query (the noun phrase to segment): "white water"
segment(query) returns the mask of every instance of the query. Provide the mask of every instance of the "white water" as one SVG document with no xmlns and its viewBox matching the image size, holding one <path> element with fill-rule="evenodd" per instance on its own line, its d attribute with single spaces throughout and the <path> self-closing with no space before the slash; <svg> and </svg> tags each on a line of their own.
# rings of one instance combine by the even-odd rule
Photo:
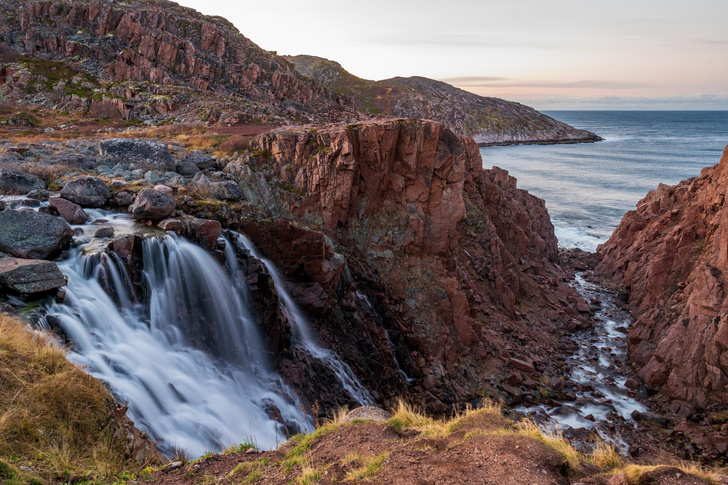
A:
<svg viewBox="0 0 728 485">
<path fill-rule="evenodd" d="M 347 364 L 341 360 L 335 352 L 324 348 L 319 344 L 304 313 L 292 298 L 280 273 L 272 262 L 263 256 L 249 239 L 240 233 L 233 233 L 236 237 L 238 242 L 256 258 L 262 261 L 273 279 L 281 304 L 281 309 L 291 325 L 293 338 L 297 340 L 308 353 L 333 371 L 343 388 L 349 393 L 352 398 L 362 405 L 370 405 L 375 403 L 369 391 L 361 383 Z"/>
<path fill-rule="evenodd" d="M 625 334 L 617 329 L 627 329 L 631 323 L 629 313 L 621 309 L 614 300 L 614 296 L 603 288 L 585 280 L 581 274 L 576 274 L 574 286 L 581 296 L 587 300 L 598 297 L 601 302 L 601 307 L 593 317 L 595 324 L 592 329 L 575 333 L 573 338 L 579 345 L 578 350 L 568 359 L 573 369 L 569 381 L 582 388 L 575 393 L 576 399 L 573 403 L 557 405 L 542 405 L 530 407 L 521 406 L 515 410 L 534 416 L 538 420 L 545 418 L 553 426 L 563 430 L 582 428 L 596 431 L 606 441 L 614 443 L 626 451 L 627 446 L 617 432 L 609 431 L 604 427 L 611 421 L 618 420 L 625 423 L 634 423 L 631 415 L 633 411 L 646 412 L 647 408 L 629 394 L 625 386 L 626 378 L 616 371 L 627 361 L 627 348 Z"/>
<path fill-rule="evenodd" d="M 131 294 L 128 274 L 106 254 L 84 255 L 80 249 L 59 266 L 69 279 L 65 304 L 54 304 L 48 311 L 60 318 L 63 331 L 73 344 L 69 358 L 109 385 L 113 393 L 129 406 L 128 416 L 168 453 L 179 451 L 193 457 L 246 441 L 263 448 L 273 448 L 285 439 L 283 425 L 270 418 L 265 409 L 277 407 L 284 421 L 294 432 L 310 427 L 297 398 L 266 361 L 257 329 L 251 320 L 239 281 L 230 278 L 214 258 L 194 244 L 169 236 L 161 236 L 144 240 L 144 269 L 147 279 L 148 305 L 137 302 Z M 207 338 L 195 333 L 201 326 L 206 330 Z"/>
</svg>

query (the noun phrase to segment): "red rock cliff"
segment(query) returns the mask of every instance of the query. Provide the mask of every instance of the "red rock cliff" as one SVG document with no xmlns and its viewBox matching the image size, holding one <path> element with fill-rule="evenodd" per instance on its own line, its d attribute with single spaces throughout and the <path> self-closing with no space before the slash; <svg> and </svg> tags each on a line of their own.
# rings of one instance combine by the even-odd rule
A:
<svg viewBox="0 0 728 485">
<path fill-rule="evenodd" d="M 718 165 L 702 170 L 700 177 L 688 179 L 672 187 L 662 185 L 639 202 L 636 210 L 627 213 L 608 242 L 598 249 L 600 261 L 597 271 L 624 285 L 629 292 L 629 305 L 636 320 L 629 333 L 630 359 L 641 367 L 640 375 L 648 387 L 658 391 L 672 401 L 672 410 L 686 416 L 698 408 L 728 404 L 728 299 L 726 293 L 728 270 L 728 208 L 725 201 L 728 188 L 728 148 Z"/>
<path fill-rule="evenodd" d="M 318 83 L 298 74 L 292 66 L 274 53 L 263 50 L 239 33 L 234 26 L 223 18 L 205 16 L 195 11 L 164 0 L 116 2 L 105 0 L 84 1 L 72 0 L 4 0 L 0 7 L 0 45 L 32 58 L 18 63 L 9 62 L 4 75 L 8 84 L 5 95 L 22 98 L 30 86 L 47 91 L 54 103 L 77 101 L 86 96 L 91 101 L 104 100 L 115 103 L 121 111 L 141 111 L 140 103 L 153 114 L 179 111 L 183 114 L 215 122 L 224 109 L 260 116 L 321 115 L 316 119 L 331 119 L 322 115 L 328 113 L 334 119 L 344 119 L 341 103 L 347 104 L 346 99 L 334 95 Z M 59 70 L 49 76 L 46 68 L 48 59 L 66 64 L 68 69 L 86 74 L 81 82 L 74 84 L 70 73 L 67 79 L 57 79 Z M 128 81 L 149 82 L 153 85 L 134 84 Z M 237 106 L 230 106 L 230 101 L 237 101 Z"/>
<path fill-rule="evenodd" d="M 451 403 L 471 399 L 485 392 L 501 393 L 504 379 L 509 378 L 508 392 L 514 400 L 535 390 L 538 377 L 556 372 L 551 356 L 560 330 L 575 314 L 576 294 L 562 283 L 562 274 L 556 265 L 557 242 L 543 201 L 516 187 L 516 180 L 500 169 L 485 170 L 475 141 L 458 137 L 439 123 L 420 120 L 391 120 L 344 126 L 284 129 L 264 134 L 253 140 L 252 154 L 231 163 L 226 169 L 237 176 L 248 195 L 267 216 L 288 218 L 324 233 L 345 259 L 355 278 L 373 298 L 380 324 L 400 343 L 400 364 L 417 382 L 424 401 Z M 283 252 L 253 229 L 251 237 L 290 273 L 313 266 L 290 252 Z M 312 275 L 333 301 L 337 298 L 331 280 Z M 361 328 L 348 328 L 339 345 L 355 339 Z M 509 365 L 514 357 L 523 364 L 524 376 Z M 328 316 L 320 325 L 330 325 Z"/>
</svg>

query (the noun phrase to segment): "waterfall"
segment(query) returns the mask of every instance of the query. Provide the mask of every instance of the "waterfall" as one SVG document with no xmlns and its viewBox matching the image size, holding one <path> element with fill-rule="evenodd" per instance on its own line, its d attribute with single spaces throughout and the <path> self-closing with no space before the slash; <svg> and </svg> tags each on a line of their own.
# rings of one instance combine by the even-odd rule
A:
<svg viewBox="0 0 728 485">
<path fill-rule="evenodd" d="M 291 325 L 293 338 L 313 357 L 321 362 L 333 372 L 342 386 L 351 396 L 355 400 L 364 406 L 374 404 L 374 400 L 369 392 L 357 378 L 350 367 L 338 357 L 336 353 L 331 350 L 323 348 L 318 342 L 310 325 L 304 313 L 296 303 L 287 289 L 285 282 L 274 264 L 260 253 L 253 243 L 244 235 L 233 232 L 238 243 L 255 257 L 263 262 L 272 278 L 279 296 L 282 311 Z"/>
<path fill-rule="evenodd" d="M 64 304 L 54 303 L 47 312 L 57 317 L 63 332 L 72 343 L 69 358 L 109 385 L 113 393 L 128 406 L 128 416 L 170 455 L 180 451 L 193 457 L 246 441 L 263 448 L 272 448 L 286 439 L 284 424 L 293 432 L 308 428 L 310 424 L 301 409 L 299 400 L 267 362 L 259 333 L 249 314 L 244 285 L 237 277 L 237 261 L 228 258 L 228 271 L 202 249 L 184 240 L 169 235 L 149 238 L 143 242 L 143 259 L 146 295 L 143 302 L 136 301 L 126 269 L 112 254 L 85 255 L 79 250 L 59 266 L 68 277 L 67 296 Z"/>
</svg>

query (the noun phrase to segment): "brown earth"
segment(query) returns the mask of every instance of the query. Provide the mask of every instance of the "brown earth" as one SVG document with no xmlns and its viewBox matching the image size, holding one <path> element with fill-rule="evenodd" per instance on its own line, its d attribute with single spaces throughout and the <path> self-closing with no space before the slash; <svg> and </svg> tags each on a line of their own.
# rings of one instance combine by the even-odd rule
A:
<svg viewBox="0 0 728 485">
<path fill-rule="evenodd" d="M 345 424 L 329 424 L 304 437 L 298 436 L 275 451 L 259 452 L 255 449 L 206 457 L 191 463 L 181 461 L 138 478 L 140 483 L 176 484 L 219 483 L 223 484 L 244 483 L 287 484 L 292 483 L 365 483 L 406 485 L 417 484 L 549 484 L 615 485 L 656 484 L 695 485 L 713 483 L 703 476 L 694 475 L 677 468 L 632 466 L 621 469 L 619 463 L 596 465 L 597 455 L 578 455 L 570 447 L 560 448 L 556 441 L 525 435 L 518 431 L 518 426 L 502 418 L 498 412 L 481 410 L 467 413 L 465 417 L 455 418 L 446 424 L 432 422 L 403 424 L 405 420 L 400 413 L 386 423 L 358 420 Z"/>
</svg>

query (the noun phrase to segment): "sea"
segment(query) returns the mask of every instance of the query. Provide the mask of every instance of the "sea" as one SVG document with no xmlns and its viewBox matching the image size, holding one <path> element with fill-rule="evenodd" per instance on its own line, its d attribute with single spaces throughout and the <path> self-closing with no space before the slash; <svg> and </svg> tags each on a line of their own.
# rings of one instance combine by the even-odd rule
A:
<svg viewBox="0 0 728 485">
<path fill-rule="evenodd" d="M 728 111 L 547 111 L 548 115 L 573 126 L 591 131 L 605 139 L 596 143 L 561 145 L 522 145 L 480 148 L 484 168 L 495 166 L 505 169 L 518 180 L 518 186 L 545 200 L 561 247 L 595 251 L 598 245 L 607 240 L 626 212 L 635 208 L 637 202 L 661 183 L 672 185 L 684 179 L 699 175 L 702 168 L 717 164 L 728 142 Z"/>
</svg>

